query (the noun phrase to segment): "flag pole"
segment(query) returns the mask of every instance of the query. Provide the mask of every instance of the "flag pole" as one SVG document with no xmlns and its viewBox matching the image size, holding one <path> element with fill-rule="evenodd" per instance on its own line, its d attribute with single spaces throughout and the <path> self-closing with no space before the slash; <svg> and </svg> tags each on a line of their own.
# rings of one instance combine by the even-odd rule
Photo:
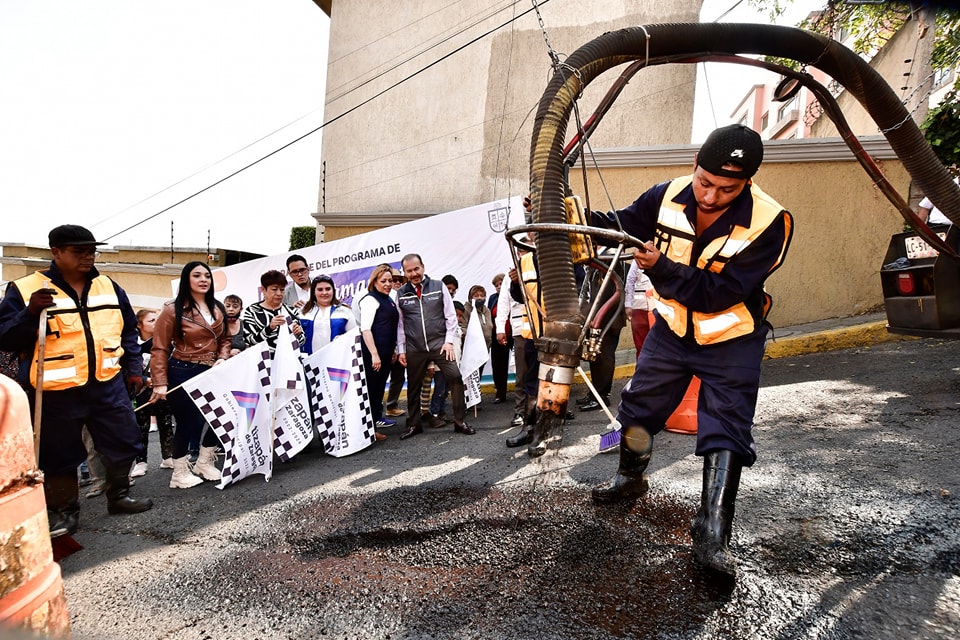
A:
<svg viewBox="0 0 960 640">
<path fill-rule="evenodd" d="M 37 367 L 35 397 L 34 418 L 34 442 L 35 460 L 39 466 L 42 407 L 44 378 L 45 348 L 47 328 L 47 308 L 41 310 L 38 329 Z"/>
</svg>

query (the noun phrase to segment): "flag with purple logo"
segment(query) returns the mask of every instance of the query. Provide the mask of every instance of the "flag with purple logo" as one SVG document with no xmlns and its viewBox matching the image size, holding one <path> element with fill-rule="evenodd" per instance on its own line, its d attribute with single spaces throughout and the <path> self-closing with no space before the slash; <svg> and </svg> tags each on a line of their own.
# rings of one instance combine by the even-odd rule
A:
<svg viewBox="0 0 960 640">
<path fill-rule="evenodd" d="M 266 480 L 271 479 L 273 457 L 270 400 L 270 367 L 272 356 L 266 343 L 262 342 L 247 349 L 223 363 L 185 382 L 182 387 L 198 408 L 225 448 L 225 459 L 218 488 L 222 489 L 248 476 L 259 473 L 264 475 Z"/>
<path fill-rule="evenodd" d="M 360 330 L 355 328 L 303 359 L 304 368 L 311 391 L 311 402 L 316 427 L 326 452 L 336 457 L 342 457 L 364 449 L 376 440 L 362 356 Z"/>
</svg>

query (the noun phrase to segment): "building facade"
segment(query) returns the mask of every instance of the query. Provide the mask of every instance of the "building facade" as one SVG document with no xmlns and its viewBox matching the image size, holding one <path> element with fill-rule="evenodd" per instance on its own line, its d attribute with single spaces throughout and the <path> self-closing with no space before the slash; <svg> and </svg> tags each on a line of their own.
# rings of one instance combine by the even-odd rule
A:
<svg viewBox="0 0 960 640">
<path fill-rule="evenodd" d="M 372 0 L 363 2 L 332 2 L 323 148 L 323 165 L 317 211 L 318 239 L 329 240 L 527 192 L 529 177 L 529 151 L 535 109 L 552 73 L 548 44 L 562 58 L 606 31 L 652 23 L 697 22 L 702 0 L 596 0 L 589 3 L 555 0 L 538 7 L 543 26 L 529 2 L 503 2 L 426 0 L 414 4 Z M 667 65 L 641 71 L 630 83 L 591 140 L 597 147 L 684 144 L 690 141 L 695 79 L 694 65 Z M 593 82 L 580 101 L 583 119 L 590 114 L 618 72 Z"/>
</svg>

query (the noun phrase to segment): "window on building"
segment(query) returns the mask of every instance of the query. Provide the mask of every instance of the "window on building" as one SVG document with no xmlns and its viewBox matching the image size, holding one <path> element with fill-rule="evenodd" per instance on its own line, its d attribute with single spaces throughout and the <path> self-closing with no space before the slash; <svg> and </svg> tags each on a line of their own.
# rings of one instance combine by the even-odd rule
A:
<svg viewBox="0 0 960 640">
<path fill-rule="evenodd" d="M 798 99 L 795 95 L 791 100 L 783 105 L 779 108 L 777 118 L 778 122 L 783 120 L 789 115 L 791 111 L 797 109 L 798 105 Z"/>
<path fill-rule="evenodd" d="M 944 67 L 933 70 L 933 84 L 934 88 L 938 88 L 946 84 L 951 80 L 953 69 L 950 67 Z"/>
<path fill-rule="evenodd" d="M 765 131 L 768 127 L 769 123 L 769 111 L 763 113 L 761 121 L 761 131 Z"/>
</svg>

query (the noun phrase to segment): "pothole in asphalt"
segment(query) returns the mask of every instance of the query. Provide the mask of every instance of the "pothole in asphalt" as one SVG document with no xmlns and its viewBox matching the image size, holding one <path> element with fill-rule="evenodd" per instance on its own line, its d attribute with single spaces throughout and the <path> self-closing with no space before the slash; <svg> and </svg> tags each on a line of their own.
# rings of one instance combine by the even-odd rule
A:
<svg viewBox="0 0 960 640">
<path fill-rule="evenodd" d="M 336 497 L 300 505 L 282 518 L 273 534 L 220 569 L 220 581 L 240 592 L 245 605 L 289 609 L 297 615 L 323 620 L 332 630 L 348 617 L 353 628 L 393 629 L 397 633 L 436 633 L 440 637 L 498 634 L 502 637 L 527 637 L 546 620 L 557 637 L 598 638 L 647 635 L 654 629 L 693 630 L 730 598 L 732 583 L 718 583 L 691 561 L 687 529 L 694 508 L 655 494 L 628 506 L 595 507 L 585 491 L 520 491 L 404 488 L 365 497 Z"/>
</svg>

